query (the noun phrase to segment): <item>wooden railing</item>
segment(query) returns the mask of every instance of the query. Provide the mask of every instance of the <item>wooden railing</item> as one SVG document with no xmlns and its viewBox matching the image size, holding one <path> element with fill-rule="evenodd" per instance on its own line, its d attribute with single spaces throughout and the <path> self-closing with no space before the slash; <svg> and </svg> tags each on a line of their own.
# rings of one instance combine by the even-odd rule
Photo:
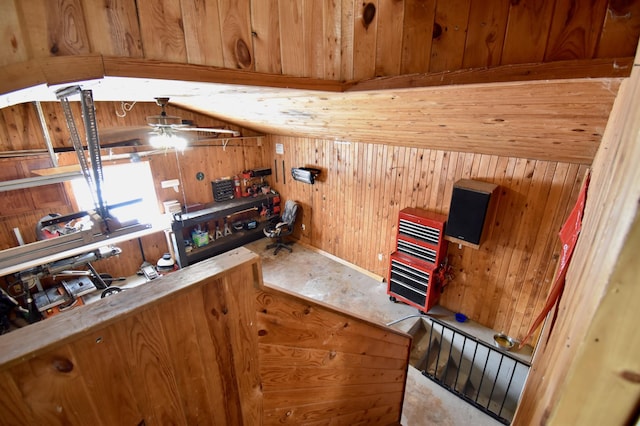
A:
<svg viewBox="0 0 640 426">
<path fill-rule="evenodd" d="M 298 296 L 262 286 L 260 258 L 243 247 L 145 284 L 15 331 L 0 337 L 0 424 L 95 424 L 99 425 L 210 424 L 223 425 L 310 424 L 331 420 L 349 423 L 360 421 L 376 424 L 399 424 L 410 345 L 410 336 Z"/>
</svg>

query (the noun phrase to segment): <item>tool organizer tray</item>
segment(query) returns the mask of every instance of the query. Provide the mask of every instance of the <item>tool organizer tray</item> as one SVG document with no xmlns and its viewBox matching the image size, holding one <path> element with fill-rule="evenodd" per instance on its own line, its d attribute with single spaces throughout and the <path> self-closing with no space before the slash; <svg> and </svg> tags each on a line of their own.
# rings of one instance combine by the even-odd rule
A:
<svg viewBox="0 0 640 426">
<path fill-rule="evenodd" d="M 279 195 L 270 193 L 213 203 L 205 208 L 194 212 L 174 214 L 174 219 L 172 225 L 173 236 L 172 241 L 178 264 L 181 268 L 238 247 L 264 237 L 263 229 L 271 215 L 260 216 L 261 209 L 279 203 Z M 200 247 L 192 247 L 188 250 L 184 242 L 191 238 L 192 230 L 199 226 L 203 227 L 211 223 L 222 223 L 229 227 L 230 234 L 225 235 L 222 228 L 216 233 L 214 228 L 209 230 L 209 235 L 212 235 L 207 244 Z M 255 227 L 245 227 L 238 229 L 231 227 L 236 215 L 251 216 L 256 223 Z"/>
</svg>

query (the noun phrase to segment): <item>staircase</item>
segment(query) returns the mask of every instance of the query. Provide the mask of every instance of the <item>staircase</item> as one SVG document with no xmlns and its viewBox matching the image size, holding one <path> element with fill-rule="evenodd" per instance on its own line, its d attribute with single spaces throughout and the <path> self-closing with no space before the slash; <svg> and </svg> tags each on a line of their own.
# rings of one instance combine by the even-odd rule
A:
<svg viewBox="0 0 640 426">
<path fill-rule="evenodd" d="M 409 363 L 424 375 L 477 408 L 505 424 L 509 424 L 513 418 L 524 382 L 529 369 L 529 365 L 502 351 L 485 343 L 466 333 L 438 320 L 424 316 L 408 331 L 413 337 Z"/>
</svg>

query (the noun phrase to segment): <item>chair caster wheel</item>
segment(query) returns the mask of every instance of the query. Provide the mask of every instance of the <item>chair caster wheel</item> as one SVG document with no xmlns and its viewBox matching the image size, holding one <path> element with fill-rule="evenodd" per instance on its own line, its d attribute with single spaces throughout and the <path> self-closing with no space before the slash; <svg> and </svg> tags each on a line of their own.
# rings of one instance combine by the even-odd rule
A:
<svg viewBox="0 0 640 426">
<path fill-rule="evenodd" d="M 398 302 L 397 301 L 397 299 L 393 296 L 389 296 L 389 300 L 394 303 Z"/>
</svg>

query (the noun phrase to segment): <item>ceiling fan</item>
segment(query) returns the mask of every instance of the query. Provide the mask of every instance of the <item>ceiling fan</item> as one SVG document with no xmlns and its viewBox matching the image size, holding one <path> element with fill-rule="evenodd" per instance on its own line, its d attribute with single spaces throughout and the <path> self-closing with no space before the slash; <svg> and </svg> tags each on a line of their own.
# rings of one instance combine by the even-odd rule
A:
<svg viewBox="0 0 640 426">
<path fill-rule="evenodd" d="M 230 135 L 227 137 L 236 137 L 240 136 L 240 132 L 222 128 L 211 128 L 194 126 L 193 123 L 184 120 L 180 117 L 167 114 L 166 107 L 169 102 L 169 97 L 155 97 L 155 102 L 161 109 L 160 114 L 146 117 L 147 127 L 141 127 L 114 129 L 110 129 L 100 135 L 100 139 L 104 146 L 112 142 L 120 143 L 134 140 L 148 140 L 152 147 L 157 148 L 170 149 L 172 148 L 182 150 L 187 146 L 187 137 L 181 133 L 186 132 L 193 132 L 210 133 L 215 139 L 221 135 Z"/>
</svg>

